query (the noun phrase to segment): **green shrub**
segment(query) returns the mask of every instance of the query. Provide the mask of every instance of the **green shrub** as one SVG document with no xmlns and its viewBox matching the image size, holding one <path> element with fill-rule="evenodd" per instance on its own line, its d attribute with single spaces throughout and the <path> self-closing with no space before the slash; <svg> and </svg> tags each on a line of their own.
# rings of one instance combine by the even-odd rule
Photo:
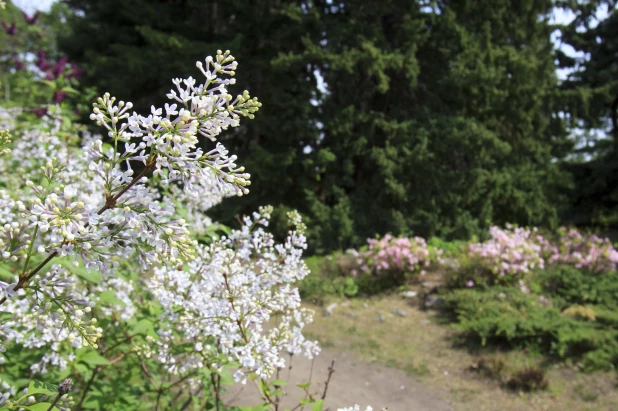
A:
<svg viewBox="0 0 618 411">
<path fill-rule="evenodd" d="M 312 301 L 318 304 L 323 304 L 325 297 L 331 296 L 352 298 L 360 294 L 365 295 L 375 295 L 385 291 L 395 289 L 403 284 L 402 279 L 408 280 L 409 276 L 394 272 L 392 276 L 386 271 L 377 276 L 370 272 L 364 272 L 357 269 L 355 256 L 339 253 L 326 256 L 313 256 L 304 260 L 312 273 L 300 282 L 299 290 L 301 297 Z"/>
<path fill-rule="evenodd" d="M 460 288 L 469 288 L 472 286 L 476 288 L 484 288 L 490 286 L 495 285 L 496 276 L 483 261 L 478 258 L 462 253 L 458 258 L 446 258 L 442 259 L 442 266 L 444 274 L 444 278 L 447 288 L 457 289 Z"/>
<path fill-rule="evenodd" d="M 299 291 L 302 299 L 323 305 L 325 297 L 329 296 L 346 297 L 353 297 L 358 294 L 359 288 L 354 278 L 350 276 L 345 276 L 340 272 L 340 268 L 337 263 L 336 255 L 323 257 L 315 256 L 307 258 L 305 261 L 311 273 L 299 283 Z"/>
<path fill-rule="evenodd" d="M 582 305 L 600 305 L 608 309 L 618 310 L 618 272 L 614 271 L 609 271 L 599 274 L 595 274 L 566 265 L 549 266 L 545 271 L 537 273 L 536 279 L 539 283 L 546 295 L 551 296 L 555 304 L 562 308 L 573 304 Z"/>
<path fill-rule="evenodd" d="M 446 310 L 453 314 L 457 322 L 456 328 L 465 332 L 470 339 L 483 345 L 492 344 L 513 348 L 530 348 L 558 358 L 579 361 L 585 369 L 589 370 L 614 368 L 618 363 L 618 330 L 613 322 L 613 326 L 606 325 L 617 319 L 609 313 L 601 311 L 597 314 L 599 321 L 583 321 L 565 316 L 557 307 L 541 304 L 538 296 L 525 294 L 516 289 L 507 287 L 492 287 L 484 290 L 476 289 L 456 290 L 444 296 Z"/>
<path fill-rule="evenodd" d="M 467 241 L 463 241 L 459 240 L 455 241 L 448 241 L 438 237 L 432 237 L 426 242 L 432 252 L 432 255 L 435 255 L 437 250 L 441 250 L 441 257 L 448 258 L 456 258 L 460 256 L 466 252 Z"/>
</svg>

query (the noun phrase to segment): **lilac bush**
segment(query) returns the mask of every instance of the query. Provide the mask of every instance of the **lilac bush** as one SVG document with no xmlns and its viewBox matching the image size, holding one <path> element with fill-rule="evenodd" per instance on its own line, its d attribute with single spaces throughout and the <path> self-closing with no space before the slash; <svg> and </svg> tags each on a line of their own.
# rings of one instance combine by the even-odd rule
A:
<svg viewBox="0 0 618 411">
<path fill-rule="evenodd" d="M 106 94 L 94 103 L 91 119 L 105 131 L 106 137 L 82 133 L 79 139 L 68 139 L 64 136 L 77 132 L 62 120 L 62 106 L 52 105 L 36 124 L 19 124 L 20 109 L 0 109 L 0 130 L 15 130 L 0 132 L 0 294 L 0 371 L 0 409 L 81 409 L 91 392 L 114 387 L 99 409 L 125 409 L 130 401 L 152 409 L 183 409 L 184 400 L 205 403 L 212 394 L 219 410 L 222 379 L 229 372 L 231 382 L 254 382 L 260 390 L 265 409 L 277 409 L 283 391 L 268 382 L 293 354 L 312 357 L 320 352 L 316 343 L 302 336 L 304 325 L 312 321 L 312 312 L 302 307 L 296 283 L 309 273 L 302 256 L 306 247 L 305 228 L 298 213 L 290 211 L 288 236 L 279 244 L 267 230 L 272 207 L 264 207 L 242 219 L 241 227 L 207 244 L 197 240 L 211 222 L 204 212 L 230 195 L 247 195 L 251 177 L 217 139 L 223 131 L 239 126 L 242 117 L 251 119 L 262 105 L 246 91 L 233 97 L 226 88 L 233 83 L 237 63 L 229 51 L 219 53 L 196 64 L 204 79 L 174 79 L 169 103 L 143 116 L 131 110 L 133 105 Z M 139 375 L 146 393 L 138 396 L 121 379 L 130 374 Z M 76 385 L 69 380 L 57 386 L 37 381 L 51 375 L 77 376 Z M 308 396 L 299 400 L 321 411 L 324 402 Z M 73 398 L 68 391 L 76 391 L 80 398 Z M 25 389 L 23 379 L 33 379 Z"/>
</svg>

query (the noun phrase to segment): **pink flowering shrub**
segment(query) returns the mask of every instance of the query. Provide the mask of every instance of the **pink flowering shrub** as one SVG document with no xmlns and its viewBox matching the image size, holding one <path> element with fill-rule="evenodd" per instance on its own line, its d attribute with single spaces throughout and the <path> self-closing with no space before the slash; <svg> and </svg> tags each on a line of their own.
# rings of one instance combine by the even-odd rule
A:
<svg viewBox="0 0 618 411">
<path fill-rule="evenodd" d="M 543 269 L 549 265 L 563 264 L 591 272 L 615 271 L 618 263 L 618 252 L 608 238 L 601 238 L 593 234 L 589 235 L 572 228 L 562 228 L 554 235 L 544 236 L 538 233 L 538 228 L 521 228 L 508 225 L 504 229 L 494 226 L 490 228 L 491 237 L 488 241 L 470 243 L 466 254 L 460 257 L 456 264 L 441 264 L 449 274 L 449 279 L 453 285 L 471 287 L 477 284 L 502 284 L 509 285 L 521 281 L 523 276 L 534 270 Z"/>
<path fill-rule="evenodd" d="M 358 277 L 361 284 L 361 289 L 372 288 L 376 291 L 394 286 L 400 285 L 414 273 L 424 274 L 423 268 L 430 264 L 430 252 L 425 239 L 418 237 L 411 238 L 405 237 L 396 237 L 389 234 L 380 239 L 368 239 L 368 249 L 358 253 L 356 259 L 356 268 L 351 270 L 351 274 Z"/>
<path fill-rule="evenodd" d="M 418 237 L 411 238 L 405 237 L 396 238 L 388 234 L 381 239 L 368 239 L 367 241 L 369 246 L 368 250 L 361 254 L 358 263 L 362 270 L 367 273 L 371 272 L 376 273 L 387 271 L 415 271 L 422 266 L 429 265 L 429 252 L 425 239 Z"/>
<path fill-rule="evenodd" d="M 469 254 L 470 258 L 486 269 L 491 277 L 489 283 L 512 283 L 531 270 L 544 267 L 544 260 L 542 256 L 542 243 L 543 237 L 537 234 L 537 228 L 530 229 L 508 226 L 504 229 L 494 226 L 490 228 L 491 239 L 481 243 L 469 243 Z"/>
<path fill-rule="evenodd" d="M 618 263 L 618 252 L 614 247 L 608 238 L 601 238 L 594 234 L 586 235 L 573 228 L 562 227 L 559 231 L 556 240 L 552 242 L 546 241 L 544 244 L 544 255 L 548 264 L 564 264 L 573 266 L 579 269 L 585 269 L 592 272 L 615 271 Z"/>
</svg>

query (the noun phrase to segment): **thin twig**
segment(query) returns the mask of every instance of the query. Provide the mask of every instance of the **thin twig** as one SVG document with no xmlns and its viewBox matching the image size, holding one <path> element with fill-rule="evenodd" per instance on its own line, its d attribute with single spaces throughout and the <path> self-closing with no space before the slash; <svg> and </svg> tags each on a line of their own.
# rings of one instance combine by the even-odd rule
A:
<svg viewBox="0 0 618 411">
<path fill-rule="evenodd" d="M 321 399 L 324 400 L 327 394 L 328 387 L 332 376 L 335 371 L 334 369 L 335 361 L 334 359 L 333 359 L 329 368 L 328 369 L 328 376 L 325 382 L 324 390 Z"/>
<path fill-rule="evenodd" d="M 148 369 L 147 369 L 145 364 L 142 360 L 141 364 L 141 368 L 144 374 L 153 385 L 154 385 L 154 380 Z"/>
<path fill-rule="evenodd" d="M 310 372 L 309 377 L 309 381 L 307 382 L 311 383 L 312 382 L 312 378 L 315 360 L 315 356 L 314 356 L 311 362 Z M 309 392 L 309 387 L 305 388 L 306 395 L 308 398 L 312 398 L 311 394 Z M 301 410 L 302 411 L 304 411 L 304 405 L 302 405 Z"/>
<path fill-rule="evenodd" d="M 54 407 L 58 402 L 64 394 L 62 393 L 58 393 L 54 400 L 51 404 L 47 411 L 52 411 Z M 81 405 L 81 400 L 80 403 Z"/>
<path fill-rule="evenodd" d="M 189 397 L 182 406 L 181 405 L 180 411 L 184 411 L 190 404 L 193 397 L 198 396 L 202 390 L 203 387 L 200 387 L 198 391 L 195 394 L 191 395 L 190 391 L 189 393 Z"/>
<path fill-rule="evenodd" d="M 110 361 L 110 364 L 113 364 L 117 362 L 123 358 L 124 358 L 126 354 L 124 353 L 121 354 L 116 358 Z"/>
<path fill-rule="evenodd" d="M 280 402 L 282 397 L 282 394 L 277 394 L 275 397 L 275 402 L 274 407 L 275 405 L 275 411 L 278 411 Z M 281 368 L 279 366 L 276 371 L 275 380 L 279 380 Z M 275 386 L 276 389 L 282 388 L 280 386 L 276 385 Z"/>
<path fill-rule="evenodd" d="M 157 398 L 156 402 L 155 411 L 158 411 L 159 409 L 159 405 L 160 401 L 163 391 L 163 382 L 161 382 L 161 383 L 158 390 L 157 391 Z"/>
<path fill-rule="evenodd" d="M 216 411 L 220 411 L 220 399 L 219 386 L 217 383 L 217 374 L 212 372 L 211 373 L 211 383 L 212 383 L 215 395 L 215 399 Z"/>
<path fill-rule="evenodd" d="M 81 406 L 84 401 L 89 390 L 93 382 L 100 370 L 100 368 L 96 367 L 93 372 L 91 377 L 86 385 L 86 387 L 84 388 L 82 396 L 79 402 L 76 407 L 76 408 L 81 409 Z M 50 411 L 52 408 L 54 407 L 50 407 Z"/>
</svg>

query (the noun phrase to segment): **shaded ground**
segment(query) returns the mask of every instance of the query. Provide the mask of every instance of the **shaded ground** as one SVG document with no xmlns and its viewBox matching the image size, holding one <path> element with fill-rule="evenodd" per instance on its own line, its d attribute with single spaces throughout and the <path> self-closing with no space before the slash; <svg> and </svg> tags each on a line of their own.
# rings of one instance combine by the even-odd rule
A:
<svg viewBox="0 0 618 411">
<path fill-rule="evenodd" d="M 294 358 L 289 380 L 287 370 L 281 373 L 280 378 L 289 381 L 291 386 L 308 381 L 312 373 L 313 391 L 322 391 L 331 361 L 335 359 L 335 372 L 332 377 L 328 388 L 325 405 L 336 411 L 337 407 L 351 406 L 358 403 L 364 410 L 367 405 L 372 405 L 376 411 L 387 406 L 389 411 L 445 411 L 454 409 L 433 395 L 417 381 L 400 370 L 389 368 L 376 364 L 368 364 L 358 359 L 351 353 L 345 351 L 341 352 L 327 348 L 312 362 L 303 358 Z M 224 402 L 228 405 L 254 405 L 259 402 L 259 395 L 255 385 L 248 383 L 245 387 L 235 386 L 226 393 Z M 298 403 L 293 400 L 301 397 L 302 392 L 297 387 L 289 393 L 282 403 L 284 407 L 293 407 Z M 311 408 L 305 407 L 307 411 Z"/>
</svg>

